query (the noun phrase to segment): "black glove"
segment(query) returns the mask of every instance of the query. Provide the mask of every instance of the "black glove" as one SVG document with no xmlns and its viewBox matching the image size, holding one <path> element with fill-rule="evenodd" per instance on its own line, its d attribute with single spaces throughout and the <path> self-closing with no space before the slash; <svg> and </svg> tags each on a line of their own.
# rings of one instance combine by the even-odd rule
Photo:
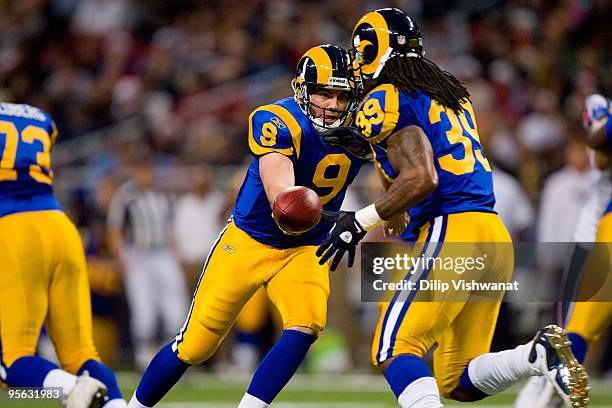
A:
<svg viewBox="0 0 612 408">
<path fill-rule="evenodd" d="M 366 231 L 360 225 L 355 218 L 355 212 L 341 211 L 335 217 L 331 217 L 327 214 L 323 214 L 324 218 L 335 221 L 335 224 L 325 240 L 316 251 L 316 255 L 320 257 L 319 264 L 323 264 L 333 256 L 331 267 L 332 271 L 336 269 L 345 252 L 348 252 L 348 266 L 351 267 L 354 262 L 356 248 L 360 240 L 366 235 Z"/>
<path fill-rule="evenodd" d="M 367 160 L 372 160 L 372 151 L 369 143 L 361 133 L 356 128 L 340 126 L 339 127 L 327 129 L 322 134 L 322 139 L 327 143 L 331 145 L 337 145 L 342 147 L 350 153 L 359 158 Z"/>
</svg>

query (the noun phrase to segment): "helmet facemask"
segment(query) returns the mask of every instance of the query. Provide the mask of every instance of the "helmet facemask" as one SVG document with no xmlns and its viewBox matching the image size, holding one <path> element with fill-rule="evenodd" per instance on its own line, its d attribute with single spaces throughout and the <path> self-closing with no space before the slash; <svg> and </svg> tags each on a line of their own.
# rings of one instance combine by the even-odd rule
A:
<svg viewBox="0 0 612 408">
<path fill-rule="evenodd" d="M 341 82 L 345 82 L 345 86 L 328 86 L 320 84 L 310 84 L 297 79 L 292 81 L 292 86 L 295 97 L 301 109 L 305 114 L 318 132 L 344 125 L 347 123 L 351 113 L 356 106 L 357 102 L 352 89 L 348 84 L 347 78 L 334 78 Z M 335 110 L 323 107 L 312 101 L 313 94 L 325 91 L 336 91 L 346 92 L 347 101 L 345 107 L 341 110 Z M 322 110 L 322 114 L 315 116 L 312 109 Z M 332 123 L 327 123 L 330 118 L 336 118 Z M 340 100 L 340 94 L 336 97 Z"/>
<path fill-rule="evenodd" d="M 349 71 L 349 60 L 347 52 L 340 47 L 330 44 L 325 44 L 310 49 L 303 55 L 298 64 L 295 77 L 292 82 L 295 98 L 301 109 L 318 132 L 322 132 L 326 130 L 347 124 L 350 115 L 356 106 L 357 102 L 353 88 L 348 77 Z M 337 98 L 338 106 L 342 110 L 336 110 L 322 106 L 327 104 L 326 97 Z M 317 95 L 332 91 L 335 95 L 322 95 L 319 99 Z"/>
</svg>

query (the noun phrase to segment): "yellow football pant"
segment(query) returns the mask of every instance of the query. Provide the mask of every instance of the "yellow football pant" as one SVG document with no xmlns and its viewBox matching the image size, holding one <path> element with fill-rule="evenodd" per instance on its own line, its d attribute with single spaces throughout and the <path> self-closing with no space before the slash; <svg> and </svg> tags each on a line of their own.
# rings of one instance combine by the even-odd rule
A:
<svg viewBox="0 0 612 408">
<path fill-rule="evenodd" d="M 486 301 L 473 301 L 452 299 L 446 300 L 436 294 L 432 302 L 411 301 L 410 297 L 402 301 L 396 298 L 390 302 L 380 302 L 380 314 L 372 346 L 372 362 L 378 366 L 391 357 L 406 354 L 424 357 L 434 344 L 439 344 L 434 353 L 434 374 L 443 395 L 447 397 L 457 385 L 459 377 L 470 360 L 489 351 L 502 299 Z M 424 249 L 433 248 L 438 257 L 457 256 L 457 246 L 445 248 L 441 243 L 462 243 L 461 256 L 472 257 L 483 255 L 478 245 L 468 243 L 504 243 L 500 245 L 488 245 L 486 274 L 489 280 L 497 282 L 508 282 L 512 276 L 514 259 L 510 236 L 497 214 L 474 212 L 467 212 L 441 216 L 423 226 L 418 241 Z M 435 269 L 422 272 L 430 278 L 442 273 Z"/>
<path fill-rule="evenodd" d="M 579 334 L 582 337 L 589 343 L 597 341 L 606 331 L 612 321 L 612 302 L 577 302 L 573 304 L 569 322 L 566 327 L 567 331 Z M 598 226 L 596 241 L 602 243 L 612 243 L 612 213 L 607 213 L 601 220 Z M 609 291 L 610 279 L 610 272 L 609 270 L 607 280 L 604 285 L 603 291 Z"/>
<path fill-rule="evenodd" d="M 262 285 L 270 300 L 277 308 L 281 316 L 284 329 L 295 326 L 309 327 L 318 334 L 325 327 L 329 289 L 329 265 L 319 265 L 315 246 L 305 246 L 288 249 L 276 249 L 260 243 L 230 222 L 213 247 L 202 272 L 186 322 L 172 345 L 180 359 L 189 364 L 199 364 L 212 356 L 234 323 L 241 309 Z"/>
<path fill-rule="evenodd" d="M 89 359 L 99 360 L 93 341 L 90 295 L 84 252 L 80 237 L 74 225 L 63 212 L 54 210 L 12 214 L 0 218 L 0 338 L 2 342 L 2 359 L 7 368 L 16 360 L 22 357 L 34 355 L 41 328 L 45 323 L 62 367 L 73 374 Z"/>
<path fill-rule="evenodd" d="M 235 323 L 235 328 L 245 333 L 255 333 L 262 329 L 266 323 L 271 310 L 264 287 L 260 287 L 244 306 L 240 312 Z"/>
</svg>

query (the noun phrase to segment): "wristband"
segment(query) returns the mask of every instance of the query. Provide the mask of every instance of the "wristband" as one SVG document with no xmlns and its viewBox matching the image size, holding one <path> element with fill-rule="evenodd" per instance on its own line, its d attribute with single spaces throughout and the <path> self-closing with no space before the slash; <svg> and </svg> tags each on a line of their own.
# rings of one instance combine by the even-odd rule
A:
<svg viewBox="0 0 612 408">
<path fill-rule="evenodd" d="M 374 228 L 382 224 L 383 220 L 379 215 L 375 207 L 374 203 L 360 210 L 355 213 L 355 219 L 359 224 L 365 231 L 369 231 Z"/>
</svg>

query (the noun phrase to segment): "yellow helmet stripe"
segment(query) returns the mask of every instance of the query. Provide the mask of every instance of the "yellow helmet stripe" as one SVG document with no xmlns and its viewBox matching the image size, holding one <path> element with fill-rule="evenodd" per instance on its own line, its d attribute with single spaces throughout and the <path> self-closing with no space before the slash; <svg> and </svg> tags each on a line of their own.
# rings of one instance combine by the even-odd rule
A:
<svg viewBox="0 0 612 408">
<path fill-rule="evenodd" d="M 325 50 L 321 47 L 313 47 L 303 56 L 311 58 L 314 62 L 316 66 L 317 72 L 317 83 L 322 84 L 327 84 L 329 79 L 333 74 L 333 68 L 331 60 L 329 56 Z"/>
<path fill-rule="evenodd" d="M 362 72 L 366 74 L 373 74 L 377 69 L 381 59 L 389 47 L 390 43 L 389 38 L 389 32 L 387 22 L 381 14 L 377 12 L 370 12 L 363 16 L 357 23 L 355 27 L 356 28 L 363 24 L 368 24 L 374 28 L 378 41 L 378 52 L 376 58 L 369 64 L 361 66 Z M 362 40 L 357 47 L 361 52 L 366 44 L 360 44 L 365 43 L 369 41 Z"/>
</svg>

